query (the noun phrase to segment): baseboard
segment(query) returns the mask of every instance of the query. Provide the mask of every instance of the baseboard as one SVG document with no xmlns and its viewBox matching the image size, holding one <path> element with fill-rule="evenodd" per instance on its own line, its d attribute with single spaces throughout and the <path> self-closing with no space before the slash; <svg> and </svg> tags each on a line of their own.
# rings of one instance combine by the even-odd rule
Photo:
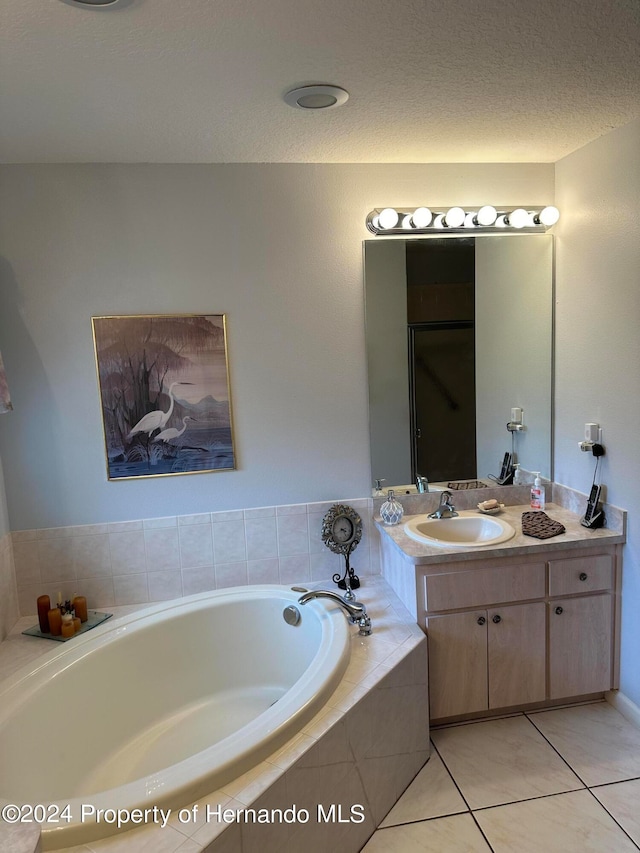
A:
<svg viewBox="0 0 640 853">
<path fill-rule="evenodd" d="M 631 723 L 640 728 L 640 707 L 618 690 L 605 692 L 605 699 L 610 704 L 624 716 Z"/>
</svg>

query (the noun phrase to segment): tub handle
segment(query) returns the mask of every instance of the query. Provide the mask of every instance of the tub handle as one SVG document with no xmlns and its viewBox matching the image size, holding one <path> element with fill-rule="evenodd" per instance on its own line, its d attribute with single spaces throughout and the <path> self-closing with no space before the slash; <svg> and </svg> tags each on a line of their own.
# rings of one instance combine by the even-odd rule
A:
<svg viewBox="0 0 640 853">
<path fill-rule="evenodd" d="M 283 617 L 286 623 L 293 626 L 298 625 L 301 620 L 301 614 L 298 608 L 293 605 L 289 605 L 283 609 Z"/>
</svg>

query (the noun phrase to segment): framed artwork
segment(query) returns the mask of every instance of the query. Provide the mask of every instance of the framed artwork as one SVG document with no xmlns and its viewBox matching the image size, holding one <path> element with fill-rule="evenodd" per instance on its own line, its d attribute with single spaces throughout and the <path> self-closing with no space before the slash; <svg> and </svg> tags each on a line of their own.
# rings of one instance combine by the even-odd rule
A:
<svg viewBox="0 0 640 853">
<path fill-rule="evenodd" d="M 112 480 L 231 470 L 235 468 L 225 314 L 206 315 L 147 315 L 92 317 L 96 365 L 101 403 L 108 479 Z"/>
</svg>

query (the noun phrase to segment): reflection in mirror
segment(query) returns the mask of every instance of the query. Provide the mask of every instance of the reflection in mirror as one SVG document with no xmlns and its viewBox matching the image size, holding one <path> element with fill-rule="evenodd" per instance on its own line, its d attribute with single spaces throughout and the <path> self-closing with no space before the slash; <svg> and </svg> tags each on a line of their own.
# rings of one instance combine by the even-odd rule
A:
<svg viewBox="0 0 640 853">
<path fill-rule="evenodd" d="M 522 469 L 551 478 L 553 273 L 553 237 L 549 234 L 438 238 L 369 240 L 364 242 L 366 335 L 369 381 L 369 410 L 372 480 L 385 480 L 384 488 L 415 483 L 419 474 L 433 483 L 498 476 L 505 452 L 513 452 Z M 514 407 L 523 409 L 524 431 L 510 432 L 506 427 Z"/>
</svg>

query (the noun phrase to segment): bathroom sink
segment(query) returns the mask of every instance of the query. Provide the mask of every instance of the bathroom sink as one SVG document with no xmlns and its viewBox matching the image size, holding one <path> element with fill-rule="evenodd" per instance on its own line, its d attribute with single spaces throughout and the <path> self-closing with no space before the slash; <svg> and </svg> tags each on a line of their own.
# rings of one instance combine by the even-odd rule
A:
<svg viewBox="0 0 640 853">
<path fill-rule="evenodd" d="M 441 547 L 471 547 L 497 544 L 511 539 L 516 531 L 509 523 L 499 518 L 483 516 L 471 511 L 464 511 L 454 518 L 432 519 L 427 515 L 417 516 L 404 524 L 404 531 L 409 537 L 424 544 Z"/>
</svg>

